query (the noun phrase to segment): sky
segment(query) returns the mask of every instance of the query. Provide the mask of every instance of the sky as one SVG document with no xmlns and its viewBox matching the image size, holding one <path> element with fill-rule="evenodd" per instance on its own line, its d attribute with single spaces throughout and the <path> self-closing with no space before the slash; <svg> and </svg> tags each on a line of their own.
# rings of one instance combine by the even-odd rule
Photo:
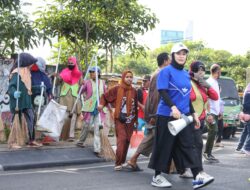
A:
<svg viewBox="0 0 250 190">
<path fill-rule="evenodd" d="M 250 27 L 249 23 L 250 13 L 250 0 L 138 0 L 139 2 L 152 10 L 160 21 L 154 30 L 138 37 L 138 42 L 147 45 L 151 50 L 160 46 L 160 32 L 162 29 L 167 30 L 185 30 L 189 22 L 193 21 L 193 40 L 203 40 L 208 47 L 218 50 L 226 50 L 235 55 L 238 54 L 244 55 L 250 48 Z M 43 57 L 48 58 L 50 54 L 51 50 L 47 45 L 44 47 L 38 47 L 40 48 L 28 51 L 36 56 L 40 56 L 41 52 L 43 52 Z M 34 7 L 42 4 L 42 0 L 32 1 Z"/>
<path fill-rule="evenodd" d="M 207 45 L 209 47 L 216 49 L 221 49 L 226 50 L 234 54 L 240 54 L 244 55 L 250 48 L 250 26 L 249 24 L 250 12 L 249 8 L 250 2 L 249 0 L 139 0 L 139 2 L 152 10 L 156 15 L 160 21 L 156 28 L 139 39 L 140 41 L 145 43 L 151 47 L 156 47 L 159 43 L 160 37 L 156 41 L 152 40 L 152 37 L 159 36 L 161 28 L 162 29 L 186 30 L 185 29 L 190 20 L 193 22 L 193 34 L 194 40 L 203 40 Z"/>
</svg>

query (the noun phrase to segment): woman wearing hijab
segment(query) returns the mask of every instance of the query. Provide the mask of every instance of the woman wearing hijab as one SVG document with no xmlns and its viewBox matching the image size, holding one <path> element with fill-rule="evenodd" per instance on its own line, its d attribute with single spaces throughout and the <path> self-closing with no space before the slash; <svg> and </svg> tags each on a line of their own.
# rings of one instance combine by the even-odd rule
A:
<svg viewBox="0 0 250 190">
<path fill-rule="evenodd" d="M 189 51 L 187 47 L 183 44 L 179 43 L 174 45 L 171 51 L 172 60 L 171 64 L 160 71 L 157 80 L 157 86 L 160 96 L 160 100 L 157 111 L 157 118 L 155 138 L 153 150 L 149 165 L 149 168 L 156 170 L 152 180 L 151 185 L 157 187 L 171 187 L 172 185 L 166 178 L 161 175 L 161 172 L 169 173 L 172 157 L 176 165 L 177 171 L 180 172 L 180 167 L 191 168 L 194 179 L 193 184 L 194 189 L 200 188 L 212 182 L 214 180 L 210 176 L 202 175 L 201 172 L 197 148 L 195 145 L 194 133 L 195 127 L 193 122 L 187 126 L 175 136 L 171 134 L 168 128 L 168 122 L 181 118 L 181 113 L 187 116 L 192 114 L 197 127 L 201 126 L 200 124 L 198 116 L 195 112 L 190 99 L 191 85 L 189 73 L 183 69 L 186 62 Z"/>
<path fill-rule="evenodd" d="M 131 71 L 124 71 L 122 74 L 121 84 L 112 88 L 102 95 L 100 104 L 98 108 L 99 112 L 105 106 L 109 103 L 115 108 L 114 119 L 115 117 L 115 126 L 117 142 L 116 156 L 115 171 L 122 170 L 122 164 L 124 164 L 126 160 L 127 153 L 129 146 L 131 137 L 134 129 L 135 122 L 137 126 L 137 94 L 136 89 L 132 88 L 133 74 Z"/>
<path fill-rule="evenodd" d="M 216 91 L 212 88 L 210 84 L 208 84 L 204 78 L 205 72 L 205 65 L 203 62 L 199 61 L 194 61 L 190 66 L 189 75 L 190 73 L 192 89 L 191 90 L 190 96 L 193 108 L 198 115 L 200 122 L 200 128 L 195 129 L 194 133 L 195 137 L 195 144 L 197 148 L 198 152 L 200 165 L 203 175 L 209 175 L 204 173 L 203 173 L 202 160 L 202 152 L 203 146 L 202 135 L 202 131 L 204 127 L 204 124 L 206 116 L 207 109 L 208 99 L 209 98 L 213 100 L 218 100 L 218 95 Z M 187 178 L 192 178 L 193 176 L 189 169 L 184 169 L 180 177 Z"/>
<path fill-rule="evenodd" d="M 28 130 L 28 135 L 29 139 L 28 145 L 37 147 L 42 146 L 41 144 L 35 141 L 34 116 L 34 112 L 32 108 L 32 104 L 31 97 L 32 93 L 31 88 L 31 76 L 30 69 L 34 63 L 36 63 L 37 59 L 36 59 L 31 55 L 27 53 L 21 53 L 19 56 L 19 62 L 20 66 L 19 71 L 19 91 L 17 91 L 18 71 L 17 59 L 10 75 L 10 79 L 9 84 L 8 93 L 10 97 L 10 109 L 12 114 L 14 115 L 16 106 L 16 100 L 18 97 L 18 101 L 19 117 L 22 113 L 24 116 L 27 124 Z M 8 142 L 10 143 L 10 147 L 15 148 L 21 148 L 20 146 L 16 144 L 12 144 L 12 142 Z"/>
<path fill-rule="evenodd" d="M 84 97 L 84 102 L 82 108 L 82 119 L 84 122 L 80 135 L 78 143 L 77 141 L 77 146 L 84 147 L 86 146 L 84 144 L 91 129 L 93 125 L 94 127 L 94 138 L 93 142 L 94 148 L 94 152 L 98 158 L 99 157 L 100 157 L 101 148 L 101 144 L 99 128 L 99 120 L 98 116 L 97 103 L 103 93 L 107 92 L 106 91 L 105 81 L 100 79 L 101 73 L 101 69 L 97 66 L 98 67 L 94 66 L 89 69 L 89 73 L 90 77 L 88 80 L 84 81 L 84 85 L 83 83 L 82 88 L 81 94 L 82 93 Z M 101 112 L 102 120 L 103 121 L 105 121 L 105 115 L 106 111 L 104 109 L 104 112 Z M 98 89 L 99 95 L 97 95 L 97 81 L 98 83 Z M 98 75 L 98 80 L 95 75 Z M 96 73 L 97 70 L 97 74 Z"/>
<path fill-rule="evenodd" d="M 77 65 L 77 62 L 76 57 L 72 56 L 68 58 L 68 61 L 67 68 L 63 69 L 60 74 L 60 78 L 63 83 L 61 88 L 59 104 L 67 106 L 67 119 L 70 119 L 69 115 L 77 98 L 78 94 L 79 87 L 79 83 L 81 79 L 82 74 Z M 70 124 L 70 126 L 63 125 L 63 129 L 61 134 L 62 140 L 74 141 L 75 133 L 74 135 L 75 129 L 75 124 Z M 73 114 L 78 114 L 76 115 L 80 116 L 81 110 L 81 106 L 77 104 L 76 111 L 75 109 Z M 68 121 L 64 123 L 68 124 Z M 68 131 L 68 127 L 70 127 L 70 128 Z M 69 131 L 69 135 L 68 132 Z"/>
<path fill-rule="evenodd" d="M 44 92 L 45 91 L 48 98 L 48 100 L 52 99 L 52 85 L 50 80 L 45 71 L 46 67 L 46 61 L 41 57 L 37 57 L 37 62 L 31 67 L 32 85 L 32 102 L 34 105 L 34 107 L 39 106 L 35 104 L 34 103 L 34 98 L 35 100 L 36 96 L 40 96 L 41 92 L 41 82 L 44 82 L 45 88 Z"/>
</svg>

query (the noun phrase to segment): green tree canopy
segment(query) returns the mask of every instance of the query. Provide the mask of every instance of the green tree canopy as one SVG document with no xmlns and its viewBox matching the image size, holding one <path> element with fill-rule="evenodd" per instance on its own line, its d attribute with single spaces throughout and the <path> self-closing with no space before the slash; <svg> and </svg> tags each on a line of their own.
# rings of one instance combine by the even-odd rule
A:
<svg viewBox="0 0 250 190">
<path fill-rule="evenodd" d="M 11 1 L 7 0 L 2 0 L 0 4 L 1 9 L 0 10 L 0 54 L 4 55 L 8 55 L 15 52 L 20 49 L 22 50 L 27 49 L 33 48 L 34 46 L 38 46 L 39 42 L 39 38 L 40 34 L 37 29 L 34 28 L 32 22 L 31 22 L 26 14 L 22 12 L 21 7 L 20 1 L 18 0 Z"/>
<path fill-rule="evenodd" d="M 125 46 L 135 54 L 139 52 L 143 53 L 144 48 L 137 43 L 135 39 L 135 35 L 142 34 L 148 30 L 154 28 L 157 21 L 158 21 L 154 14 L 150 12 L 150 10 L 138 4 L 137 0 L 103 0 L 99 1 L 87 0 L 55 0 L 56 4 L 47 5 L 44 10 L 37 11 L 39 17 L 36 21 L 36 25 L 44 32 L 44 36 L 48 36 L 55 37 L 55 36 L 64 37 L 71 45 L 75 45 L 74 47 L 76 52 L 83 52 L 85 59 L 85 63 L 88 63 L 88 54 L 91 49 L 97 45 L 102 48 L 106 49 L 111 48 Z M 63 7 L 58 6 L 62 3 Z"/>
<path fill-rule="evenodd" d="M 206 66 L 206 70 L 210 71 L 209 69 L 213 63 L 217 63 L 221 65 L 222 69 L 226 74 L 226 76 L 232 77 L 236 82 L 240 86 L 246 86 L 246 68 L 250 66 L 250 53 L 248 52 L 245 56 L 239 55 L 233 55 L 229 52 L 224 50 L 216 50 L 207 47 L 205 43 L 201 41 L 187 41 L 183 43 L 185 43 L 190 51 L 187 62 L 185 68 L 188 70 L 191 63 L 196 60 L 202 61 Z M 134 71 L 136 75 L 142 76 L 142 75 L 151 73 L 157 68 L 157 64 L 156 59 L 157 55 L 162 52 L 166 52 L 170 53 L 173 43 L 170 43 L 153 50 L 147 51 L 147 56 L 145 57 L 141 56 L 137 58 L 130 57 L 128 53 L 124 54 L 120 54 L 115 58 L 117 63 L 115 65 L 115 72 L 120 72 L 126 69 L 130 69 Z"/>
</svg>

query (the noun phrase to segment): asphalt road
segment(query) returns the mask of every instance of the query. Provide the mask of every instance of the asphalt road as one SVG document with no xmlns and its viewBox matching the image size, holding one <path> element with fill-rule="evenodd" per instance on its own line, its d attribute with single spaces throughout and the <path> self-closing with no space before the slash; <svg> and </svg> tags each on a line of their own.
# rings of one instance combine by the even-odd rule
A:
<svg viewBox="0 0 250 190">
<path fill-rule="evenodd" d="M 103 163 L 87 165 L 83 165 L 72 167 L 62 167 L 46 169 L 17 171 L 10 171 L 0 172 L 0 190 L 94 190 L 98 189 L 107 190 L 144 190 L 157 189 L 150 185 L 153 173 L 153 171 L 147 168 L 148 159 L 140 159 L 139 164 L 144 171 L 140 172 L 128 172 L 120 171 L 118 172 L 113 170 L 113 163 Z M 225 147 L 215 149 L 214 155 L 220 160 L 220 163 L 214 164 L 204 164 L 205 171 L 215 177 L 215 181 L 210 185 L 202 189 L 207 190 L 250 190 L 250 181 L 247 180 L 250 178 L 250 157 L 240 154 L 234 152 L 237 140 L 230 140 L 228 141 L 224 141 Z M 167 179 L 174 185 L 169 189 L 176 190 L 192 190 L 191 179 L 182 179 L 176 174 L 173 175 L 166 175 Z"/>
</svg>

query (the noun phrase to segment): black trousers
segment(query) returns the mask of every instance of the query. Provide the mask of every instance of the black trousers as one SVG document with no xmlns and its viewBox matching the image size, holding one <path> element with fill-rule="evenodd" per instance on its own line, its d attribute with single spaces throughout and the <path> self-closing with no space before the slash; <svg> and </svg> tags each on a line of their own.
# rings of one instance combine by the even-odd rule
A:
<svg viewBox="0 0 250 190">
<path fill-rule="evenodd" d="M 192 123 L 186 127 L 178 134 L 174 137 L 169 131 L 168 126 L 168 122 L 169 122 L 175 119 L 171 117 L 162 116 L 158 115 L 156 126 L 155 136 L 152 154 L 148 167 L 155 170 L 160 172 L 169 173 L 172 158 L 174 160 L 177 170 L 180 174 L 184 168 L 188 168 L 195 169 L 198 173 L 200 170 L 200 163 L 197 149 L 195 143 L 195 137 L 194 124 Z"/>
<path fill-rule="evenodd" d="M 218 130 L 216 139 L 216 143 L 220 143 L 222 138 L 224 125 L 223 123 L 223 119 L 218 119 Z"/>
</svg>

